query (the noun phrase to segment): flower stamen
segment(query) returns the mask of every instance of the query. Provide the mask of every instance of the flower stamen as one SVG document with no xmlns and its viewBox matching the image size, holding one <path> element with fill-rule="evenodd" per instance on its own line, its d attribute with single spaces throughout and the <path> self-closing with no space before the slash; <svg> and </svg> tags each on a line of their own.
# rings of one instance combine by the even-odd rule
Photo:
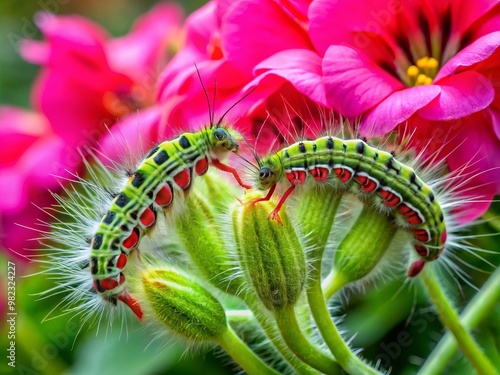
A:
<svg viewBox="0 0 500 375">
<path fill-rule="evenodd" d="M 407 69 L 406 73 L 409 80 L 410 86 L 427 85 L 432 83 L 434 78 L 437 74 L 439 66 L 439 61 L 433 57 L 424 56 L 416 61 L 416 65 L 410 65 Z"/>
</svg>

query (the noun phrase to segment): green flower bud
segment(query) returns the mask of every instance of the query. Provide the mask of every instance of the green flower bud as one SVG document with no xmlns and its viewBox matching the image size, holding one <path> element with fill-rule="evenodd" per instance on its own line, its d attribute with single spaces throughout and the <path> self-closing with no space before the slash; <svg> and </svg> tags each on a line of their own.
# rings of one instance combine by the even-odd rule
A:
<svg viewBox="0 0 500 375">
<path fill-rule="evenodd" d="M 337 277 L 343 280 L 344 284 L 358 280 L 369 274 L 379 263 L 389 246 L 397 230 L 391 219 L 385 215 L 377 211 L 366 203 L 356 221 L 335 252 L 334 261 L 334 267 L 337 272 Z"/>
<path fill-rule="evenodd" d="M 298 238 L 285 210 L 279 212 L 284 226 L 279 225 L 276 221 L 268 219 L 268 215 L 275 208 L 276 202 L 261 202 L 256 204 L 235 205 L 232 215 L 237 251 L 240 264 L 251 284 L 256 294 L 265 307 L 272 311 L 285 307 L 295 305 L 304 287 L 306 275 L 306 263 L 305 256 Z M 249 196 L 245 199 L 258 198 Z"/>
<path fill-rule="evenodd" d="M 213 199 L 218 204 L 227 200 L 227 207 L 230 199 L 234 199 L 234 195 L 230 194 L 228 189 L 221 188 L 215 189 L 213 178 L 207 176 L 204 181 L 197 184 L 186 200 L 187 209 L 185 215 L 181 215 L 175 222 L 180 239 L 193 262 L 205 279 L 221 290 L 233 295 L 241 292 L 244 282 L 243 278 L 234 275 L 234 259 L 227 254 L 227 245 L 223 238 L 225 231 L 221 230 L 220 219 L 217 214 L 220 208 L 211 204 Z M 206 200 L 205 196 L 211 196 L 210 200 Z"/>
<path fill-rule="evenodd" d="M 155 318 L 175 333 L 191 340 L 202 341 L 213 341 L 221 337 L 227 330 L 227 323 L 224 309 L 217 299 L 199 284 L 172 268 L 164 268 L 162 269 L 149 269 L 142 274 L 142 281 L 146 303 Z"/>
</svg>

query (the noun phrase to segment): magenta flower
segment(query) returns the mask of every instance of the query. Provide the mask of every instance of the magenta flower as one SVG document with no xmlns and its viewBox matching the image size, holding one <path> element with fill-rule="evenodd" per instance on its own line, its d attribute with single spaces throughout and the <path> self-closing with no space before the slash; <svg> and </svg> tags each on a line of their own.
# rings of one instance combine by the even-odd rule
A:
<svg viewBox="0 0 500 375">
<path fill-rule="evenodd" d="M 498 48 L 500 44 L 500 8 L 497 1 L 392 2 L 380 1 L 362 1 L 358 2 L 318 0 L 311 2 L 309 10 L 311 40 L 323 59 L 322 64 L 326 99 L 329 104 L 351 118 L 362 117 L 361 134 L 368 136 L 380 136 L 394 129 L 399 125 L 415 129 L 413 145 L 422 149 L 440 151 L 452 171 L 468 166 L 467 172 L 477 174 L 463 187 L 472 193 L 480 202 L 462 218 L 469 220 L 483 213 L 494 194 L 500 192 L 500 174 L 497 163 L 500 157 L 499 120 L 500 88 L 498 78 L 500 63 Z"/>
<path fill-rule="evenodd" d="M 70 165 L 71 161 L 64 152 L 65 145 L 63 140 L 52 132 L 50 125 L 44 116 L 40 114 L 12 107 L 0 107 L 0 131 L 2 142 L 0 154 L 0 211 L 2 218 L 0 231 L 2 235 L 0 242 L 5 248 L 11 249 L 18 253 L 23 253 L 23 248 L 27 245 L 26 240 L 34 237 L 34 231 L 21 226 L 33 227 L 34 218 L 46 219 L 41 210 L 35 206 L 44 207 L 53 201 L 47 189 L 57 189 L 58 183 L 53 175 L 67 176 L 66 168 Z M 32 246 L 37 246 L 33 241 Z"/>
<path fill-rule="evenodd" d="M 36 241 L 26 241 L 34 236 L 34 232 L 21 226 L 33 226 L 34 221 L 47 219 L 43 212 L 34 206 L 46 207 L 54 202 L 48 190 L 57 191 L 60 185 L 55 176 L 68 177 L 70 173 L 78 173 L 82 165 L 81 153 L 87 147 L 95 147 L 97 143 L 109 144 L 110 140 L 124 139 L 110 136 L 109 127 L 133 111 L 130 121 L 159 122 L 159 112 L 155 109 L 141 111 L 140 120 L 134 110 L 149 107 L 155 103 L 157 74 L 166 62 L 168 46 L 177 42 L 181 12 L 178 6 L 169 4 L 159 4 L 136 22 L 131 33 L 121 38 L 110 39 L 100 27 L 83 18 L 75 16 L 59 17 L 44 13 L 38 14 L 38 24 L 47 42 L 25 41 L 21 46 L 21 53 L 29 61 L 44 66 L 33 89 L 33 106 L 40 111 L 36 113 L 9 107 L 0 108 L 0 131 L 5 142 L 0 161 L 0 211 L 2 215 L 1 245 L 20 254 L 25 249 L 37 246 Z M 132 134 L 126 134 L 132 139 L 138 139 Z"/>
<path fill-rule="evenodd" d="M 119 119 L 136 110 L 150 106 L 154 103 L 156 78 L 164 62 L 168 44 L 175 41 L 181 16 L 181 12 L 177 6 L 160 4 L 136 22 L 130 34 L 121 38 L 109 39 L 104 30 L 86 19 L 76 16 L 63 16 L 59 17 L 44 13 L 38 14 L 38 24 L 47 42 L 25 41 L 21 46 L 21 53 L 28 61 L 42 65 L 43 69 L 35 86 L 33 96 L 34 107 L 45 114 L 54 130 L 58 134 L 73 148 L 93 144 Z"/>
<path fill-rule="evenodd" d="M 167 66 L 161 77 L 159 100 L 166 110 L 166 122 L 171 125 L 196 126 L 207 122 L 208 117 L 206 99 L 194 66 L 195 62 L 211 99 L 216 85 L 217 94 L 216 111 L 219 115 L 232 105 L 250 89 L 255 88 L 251 95 L 231 111 L 230 117 L 238 119 L 237 128 L 251 130 L 254 136 L 267 116 L 263 108 L 275 109 L 276 100 L 271 98 L 279 98 L 281 109 L 286 101 L 296 102 L 303 106 L 310 98 L 317 103 L 325 103 L 321 80 L 321 58 L 313 52 L 303 20 L 305 16 L 301 12 L 301 7 L 289 6 L 282 8 L 275 1 L 239 1 L 230 3 L 212 1 L 189 17 L 186 24 L 186 44 Z M 303 100 L 297 100 L 297 95 L 301 96 Z M 267 104 L 274 102 L 272 108 Z"/>
</svg>

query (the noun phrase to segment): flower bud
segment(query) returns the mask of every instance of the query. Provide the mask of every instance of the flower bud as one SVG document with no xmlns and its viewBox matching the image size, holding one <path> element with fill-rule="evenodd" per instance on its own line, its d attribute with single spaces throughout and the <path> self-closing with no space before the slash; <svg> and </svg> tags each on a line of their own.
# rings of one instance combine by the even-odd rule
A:
<svg viewBox="0 0 500 375">
<path fill-rule="evenodd" d="M 295 305 L 304 287 L 306 275 L 306 260 L 299 240 L 285 210 L 281 209 L 280 214 L 283 225 L 279 225 L 276 221 L 268 219 L 268 215 L 275 208 L 276 203 L 271 201 L 254 204 L 235 205 L 232 215 L 237 251 L 240 264 L 251 284 L 256 294 L 265 307 L 272 311 L 285 307 Z M 246 199 L 258 198 L 250 196 Z"/>
<path fill-rule="evenodd" d="M 397 230 L 390 218 L 377 211 L 367 203 L 356 220 L 349 232 L 342 241 L 335 253 L 334 260 L 334 267 L 337 272 L 338 277 L 342 278 L 346 283 L 356 281 L 369 274 L 377 265 L 383 257 L 391 242 Z"/>
<path fill-rule="evenodd" d="M 142 280 L 146 304 L 154 317 L 172 331 L 190 340 L 203 341 L 213 341 L 220 337 L 227 329 L 225 312 L 221 304 L 209 292 L 196 282 L 172 268 L 164 268 L 162 269 L 149 269 L 142 274 Z"/>
<path fill-rule="evenodd" d="M 221 227 L 217 212 L 221 209 L 211 203 L 213 199 L 219 204 L 233 198 L 228 189 L 215 189 L 213 179 L 207 177 L 197 185 L 186 199 L 187 211 L 185 215 L 181 215 L 175 222 L 179 236 L 183 243 L 184 247 L 189 254 L 193 262 L 205 279 L 224 292 L 234 295 L 241 291 L 244 281 L 242 277 L 234 274 L 233 258 L 227 252 L 227 245 L 223 236 L 225 232 Z M 206 200 L 205 196 L 211 196 L 210 200 Z"/>
</svg>

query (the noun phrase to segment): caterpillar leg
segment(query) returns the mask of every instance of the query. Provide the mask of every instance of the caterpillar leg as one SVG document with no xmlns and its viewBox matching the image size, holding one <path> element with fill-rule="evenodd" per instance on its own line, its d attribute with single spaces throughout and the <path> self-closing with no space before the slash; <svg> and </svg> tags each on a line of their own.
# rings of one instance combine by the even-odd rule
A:
<svg viewBox="0 0 500 375">
<path fill-rule="evenodd" d="M 211 162 L 214 167 L 215 167 L 222 171 L 231 173 L 234 177 L 238 184 L 245 189 L 249 189 L 252 187 L 249 185 L 244 184 L 240 177 L 235 169 L 229 166 L 222 163 L 219 160 L 215 159 Z"/>
<path fill-rule="evenodd" d="M 279 212 L 281 209 L 286 200 L 295 188 L 296 185 L 293 185 L 288 188 L 280 199 L 277 205 L 273 211 L 269 214 L 268 218 L 271 220 L 275 220 L 279 223 L 278 224 L 282 226 L 283 224 L 279 216 Z"/>
<path fill-rule="evenodd" d="M 259 202 L 268 201 L 269 201 L 275 191 L 276 185 L 273 185 L 269 190 L 266 196 L 256 199 L 248 203 L 249 205 L 253 205 Z"/>
<path fill-rule="evenodd" d="M 137 317 L 141 322 L 143 318 L 143 313 L 142 309 L 136 300 L 132 297 L 126 292 L 124 292 L 116 298 L 121 301 L 124 302 L 132 311 Z"/>
</svg>

